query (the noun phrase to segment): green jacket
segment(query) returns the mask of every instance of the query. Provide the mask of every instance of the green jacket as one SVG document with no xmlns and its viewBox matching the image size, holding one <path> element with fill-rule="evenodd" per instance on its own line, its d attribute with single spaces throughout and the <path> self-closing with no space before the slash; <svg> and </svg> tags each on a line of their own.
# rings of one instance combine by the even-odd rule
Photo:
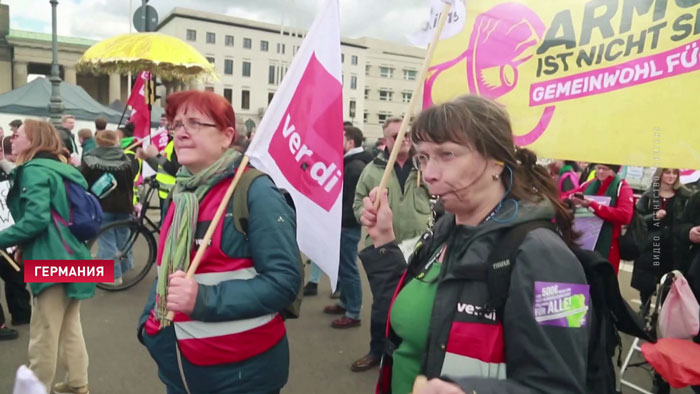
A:
<svg viewBox="0 0 700 394">
<path fill-rule="evenodd" d="M 69 218 L 69 204 L 65 191 L 64 180 L 69 180 L 87 189 L 87 182 L 76 168 L 53 159 L 43 158 L 36 158 L 15 168 L 10 174 L 11 187 L 7 199 L 8 206 L 15 221 L 14 225 L 0 232 L 0 249 L 18 245 L 22 248 L 22 255 L 24 260 L 86 260 L 91 259 L 91 255 L 85 244 L 79 242 L 65 226 L 55 224 L 51 217 L 51 210 L 56 211 L 62 218 Z M 64 285 L 68 298 L 84 299 L 92 297 L 95 292 L 95 283 L 72 283 Z M 30 289 L 35 296 L 54 283 L 30 283 Z M 69 254 L 62 241 L 61 236 L 73 253 Z"/>
<path fill-rule="evenodd" d="M 428 191 L 422 179 L 418 187 L 418 171 L 413 168 L 405 184 L 403 193 L 397 176 L 394 170 L 387 184 L 388 199 L 393 215 L 393 227 L 397 243 L 419 236 L 428 228 L 429 222 L 432 216 Z M 360 177 L 356 188 L 353 207 L 354 214 L 359 223 L 363 208 L 363 198 L 368 196 L 370 191 L 379 185 L 387 162 L 385 155 L 380 153 L 372 162 L 365 167 Z M 372 245 L 371 237 L 365 236 L 365 247 Z"/>
<path fill-rule="evenodd" d="M 96 143 L 95 138 L 89 138 L 82 143 L 82 150 L 81 157 L 85 157 L 83 156 L 91 150 L 96 148 Z"/>
</svg>

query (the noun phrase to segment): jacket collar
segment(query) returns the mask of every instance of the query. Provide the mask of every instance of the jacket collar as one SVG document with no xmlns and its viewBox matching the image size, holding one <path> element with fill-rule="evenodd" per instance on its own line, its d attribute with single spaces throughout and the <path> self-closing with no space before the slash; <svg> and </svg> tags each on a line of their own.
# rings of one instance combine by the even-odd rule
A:
<svg viewBox="0 0 700 394">
<path fill-rule="evenodd" d="M 358 154 L 364 151 L 365 150 L 361 147 L 357 147 L 351 149 L 343 155 L 346 158 L 353 155 Z"/>
</svg>

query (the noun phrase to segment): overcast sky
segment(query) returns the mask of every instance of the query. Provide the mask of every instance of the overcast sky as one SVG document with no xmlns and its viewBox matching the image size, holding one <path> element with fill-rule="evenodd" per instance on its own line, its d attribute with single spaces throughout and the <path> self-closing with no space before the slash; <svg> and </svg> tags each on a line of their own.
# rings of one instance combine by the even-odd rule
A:
<svg viewBox="0 0 700 394">
<path fill-rule="evenodd" d="M 418 30 L 429 18 L 428 0 L 340 0 L 341 8 L 341 35 L 354 38 L 365 36 L 404 43 L 408 43 L 406 35 Z M 281 23 L 284 16 L 285 25 L 308 29 L 317 10 L 322 4 L 324 0 L 150 0 L 149 4 L 157 9 L 161 22 L 175 6 L 217 13 L 277 24 Z M 129 0 L 59 0 L 58 9 L 58 33 L 63 35 L 96 39 L 102 39 L 129 31 Z M 0 0 L 0 2 L 9 4 L 11 28 L 51 33 L 51 8 L 49 0 Z M 131 0 L 134 9 L 141 5 L 141 0 Z"/>
</svg>

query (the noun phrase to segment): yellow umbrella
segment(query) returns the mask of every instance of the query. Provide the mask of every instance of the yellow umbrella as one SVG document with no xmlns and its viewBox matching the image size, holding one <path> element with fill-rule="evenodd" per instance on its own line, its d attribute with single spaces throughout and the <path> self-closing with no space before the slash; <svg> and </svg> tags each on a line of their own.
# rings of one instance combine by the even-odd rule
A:
<svg viewBox="0 0 700 394">
<path fill-rule="evenodd" d="M 95 74 L 116 72 L 122 74 L 130 72 L 135 74 L 141 71 L 149 71 L 166 80 L 187 80 L 204 76 L 210 76 L 218 79 L 215 73 L 213 65 L 192 46 L 175 37 L 159 33 L 150 32 L 146 33 L 133 33 L 120 35 L 100 42 L 88 49 L 78 62 L 77 68 L 82 71 L 90 72 Z"/>
</svg>

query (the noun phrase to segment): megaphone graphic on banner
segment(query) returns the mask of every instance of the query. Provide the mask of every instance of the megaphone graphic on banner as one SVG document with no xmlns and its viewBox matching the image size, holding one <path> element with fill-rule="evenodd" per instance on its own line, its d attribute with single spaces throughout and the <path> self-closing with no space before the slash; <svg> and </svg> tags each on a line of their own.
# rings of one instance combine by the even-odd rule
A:
<svg viewBox="0 0 700 394">
<path fill-rule="evenodd" d="M 517 3 L 502 3 L 476 16 L 467 50 L 454 59 L 434 66 L 429 69 L 430 73 L 425 85 L 424 109 L 433 105 L 432 88 L 438 76 L 444 71 L 466 59 L 466 78 L 471 93 L 497 100 L 515 89 L 519 80 L 519 66 L 532 58 L 536 47 L 545 34 L 546 28 L 539 16 L 525 5 Z M 554 106 L 549 106 L 544 109 L 539 122 L 526 136 L 516 137 L 518 143 L 524 146 L 535 141 L 545 130 L 553 114 Z"/>
<path fill-rule="evenodd" d="M 537 45 L 545 31 L 544 24 L 536 14 L 528 8 L 522 5 L 514 3 L 505 3 L 497 6 L 484 13 L 480 14 L 476 19 L 470 41 L 467 58 L 467 73 L 471 92 L 495 99 L 511 91 L 518 83 L 518 67 L 532 57 L 533 50 L 527 51 Z"/>
</svg>

